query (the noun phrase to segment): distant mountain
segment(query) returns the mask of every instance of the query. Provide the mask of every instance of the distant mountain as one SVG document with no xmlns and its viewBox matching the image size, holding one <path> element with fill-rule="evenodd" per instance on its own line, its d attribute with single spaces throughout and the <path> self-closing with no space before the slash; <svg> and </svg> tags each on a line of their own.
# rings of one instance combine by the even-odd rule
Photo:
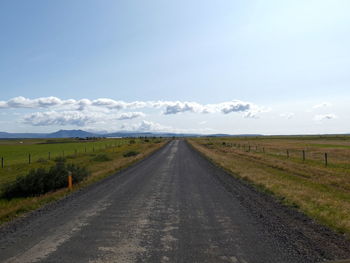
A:
<svg viewBox="0 0 350 263">
<path fill-rule="evenodd" d="M 45 138 L 68 138 L 77 137 L 81 138 L 92 137 L 101 137 L 101 135 L 99 135 L 81 130 L 60 130 L 54 133 L 46 134 Z"/>
<path fill-rule="evenodd" d="M 197 137 L 201 136 L 218 137 L 226 137 L 239 136 L 243 137 L 254 136 L 263 136 L 258 134 L 243 134 L 239 135 L 219 134 L 214 134 L 210 135 L 179 133 L 155 132 L 145 132 L 127 131 L 123 131 L 111 133 L 103 133 L 103 134 L 95 132 L 89 132 L 82 130 L 60 130 L 53 133 L 14 133 L 0 132 L 0 139 L 8 139 L 23 138 L 21 139 L 30 138 L 75 138 L 98 137 L 108 137 L 106 138 L 119 137 L 123 138 L 126 137 Z"/>
<path fill-rule="evenodd" d="M 84 130 L 59 130 L 59 131 L 52 133 L 14 133 L 0 132 L 0 139 L 8 139 L 23 138 L 21 139 L 30 138 L 72 138 L 101 137 L 105 137 L 109 138 L 116 137 L 161 137 L 180 137 L 201 136 L 197 134 L 183 134 L 171 133 L 149 132 L 122 131 L 111 133 L 104 133 L 104 134 L 82 131 Z"/>
<path fill-rule="evenodd" d="M 159 136 L 164 137 L 188 137 L 201 136 L 203 135 L 195 134 L 175 133 L 155 132 L 144 132 L 126 131 L 120 131 L 122 132 L 117 132 L 113 133 L 105 134 L 103 136 L 108 138 L 115 137 L 161 137 Z"/>
</svg>

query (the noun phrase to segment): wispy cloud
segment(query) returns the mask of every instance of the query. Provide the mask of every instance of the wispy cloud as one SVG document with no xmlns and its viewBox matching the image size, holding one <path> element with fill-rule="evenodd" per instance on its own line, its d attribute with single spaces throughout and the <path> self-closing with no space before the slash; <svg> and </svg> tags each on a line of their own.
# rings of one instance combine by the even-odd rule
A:
<svg viewBox="0 0 350 263">
<path fill-rule="evenodd" d="M 201 104 L 197 102 L 165 101 L 135 101 L 131 102 L 119 101 L 107 98 L 101 98 L 93 100 L 87 99 L 82 99 L 78 100 L 72 99 L 65 100 L 55 97 L 45 97 L 33 99 L 22 97 L 16 97 L 6 101 L 0 101 L 0 108 L 6 109 L 13 108 L 52 109 L 53 110 L 75 110 L 80 111 L 96 109 L 109 110 L 129 110 L 145 108 L 163 108 L 163 115 L 169 115 L 188 112 L 191 113 L 218 113 L 220 112 L 225 114 L 234 113 L 245 113 L 244 117 L 255 117 L 258 113 L 266 111 L 261 107 L 252 103 L 235 100 L 213 104 Z"/>
<path fill-rule="evenodd" d="M 167 131 L 172 130 L 172 127 L 162 125 L 158 123 L 150 121 L 143 120 L 142 122 L 133 126 L 133 130 L 140 131 L 159 131 L 157 132 L 163 131 Z"/>
<path fill-rule="evenodd" d="M 200 105 L 199 103 L 193 102 L 182 102 L 176 101 L 178 102 L 160 102 L 159 105 L 165 106 L 165 109 L 164 114 L 167 115 L 181 113 L 186 112 L 201 113 L 205 113 L 206 111 L 205 106 Z"/>
<path fill-rule="evenodd" d="M 114 115 L 102 112 L 84 111 L 48 111 L 44 112 L 36 112 L 25 115 L 21 122 L 35 126 L 47 126 L 58 125 L 65 126 L 69 125 L 80 126 L 85 126 L 89 124 L 96 123 L 103 123 L 110 122 L 118 120 L 129 120 L 145 116 L 145 114 L 141 112 L 131 112 L 123 113 L 119 115 L 115 116 Z"/>
<path fill-rule="evenodd" d="M 132 131 L 153 132 L 166 132 L 187 133 L 209 133 L 216 132 L 216 130 L 208 128 L 190 129 L 192 128 L 185 129 L 181 129 L 170 126 L 163 125 L 159 123 L 151 121 L 143 120 L 141 122 L 134 124 L 123 124 L 120 128 L 123 130 Z"/>
<path fill-rule="evenodd" d="M 315 121 L 319 121 L 328 120 L 339 118 L 334 114 L 319 114 L 321 115 L 316 115 L 314 118 Z"/>
<path fill-rule="evenodd" d="M 281 116 L 280 117 L 287 119 L 291 119 L 296 115 L 293 113 L 283 113 L 279 115 Z"/>
<path fill-rule="evenodd" d="M 84 126 L 90 123 L 96 122 L 101 116 L 99 116 L 94 113 L 87 114 L 82 112 L 76 111 L 64 111 L 60 112 L 52 111 L 47 112 L 37 112 L 29 114 L 24 116 L 23 121 L 24 123 L 29 124 L 35 126 L 44 126 L 59 125 L 63 126 L 70 125 L 80 126 Z"/>
<path fill-rule="evenodd" d="M 324 103 L 317 104 L 312 107 L 314 109 L 327 108 L 332 106 L 332 104 L 328 102 L 322 102 Z"/>
<path fill-rule="evenodd" d="M 129 120 L 134 119 L 140 117 L 144 117 L 145 115 L 144 113 L 140 112 L 127 112 L 122 114 L 117 117 L 117 120 Z"/>
<path fill-rule="evenodd" d="M 62 99 L 55 97 L 42 97 L 33 99 L 22 97 L 16 97 L 5 101 L 0 101 L 0 110 L 13 109 L 26 109 L 27 113 L 20 121 L 25 124 L 36 126 L 60 126 L 103 127 L 107 124 L 115 126 L 121 126 L 121 121 L 131 121 L 138 118 L 145 117 L 147 110 L 158 110 L 161 115 L 166 116 L 181 114 L 221 114 L 226 115 L 236 113 L 245 118 L 258 118 L 259 114 L 268 111 L 268 109 L 249 102 L 237 100 L 222 102 L 214 104 L 202 104 L 197 102 L 181 101 L 137 101 L 127 102 L 108 98 L 88 99 Z M 149 130 L 158 131 L 174 130 L 173 127 L 164 126 L 150 121 L 143 121 L 135 127 L 126 125 L 125 127 L 145 131 Z"/>
</svg>

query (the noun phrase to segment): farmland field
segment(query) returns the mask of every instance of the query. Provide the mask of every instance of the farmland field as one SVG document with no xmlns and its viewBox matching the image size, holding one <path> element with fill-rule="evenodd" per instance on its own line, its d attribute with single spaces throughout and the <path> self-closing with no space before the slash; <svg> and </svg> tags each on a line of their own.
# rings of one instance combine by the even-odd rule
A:
<svg viewBox="0 0 350 263">
<path fill-rule="evenodd" d="M 350 234 L 350 136 L 286 136 L 267 137 L 238 137 L 216 138 L 211 137 L 191 139 L 190 143 L 207 157 L 233 174 L 238 177 L 251 182 L 258 187 L 273 194 L 284 203 L 295 207 L 320 222 L 342 233 Z"/>
<path fill-rule="evenodd" d="M 90 140 L 68 139 L 52 139 L 48 140 L 44 139 L 6 140 L 0 140 L 0 158 L 4 157 L 4 167 L 0 167 L 0 194 L 2 193 L 5 186 L 14 182 L 17 177 L 27 175 L 30 170 L 40 168 L 48 169 L 54 165 L 56 157 L 64 157 L 67 163 L 76 165 L 87 168 L 91 172 L 91 176 L 77 186 L 75 186 L 75 189 L 91 183 L 108 176 L 142 158 L 164 145 L 166 139 L 152 138 L 143 139 L 137 138 L 130 139 L 102 139 Z M 24 212 L 35 209 L 48 202 L 60 198 L 68 193 L 66 189 L 61 190 L 38 197 L 8 199 L 0 198 L 0 223 L 8 220 Z M 30 164 L 29 161 L 29 153 L 30 155 Z"/>
<path fill-rule="evenodd" d="M 90 140 L 68 139 L 27 139 L 21 140 L 16 139 L 12 140 L 0 140 L 0 157 L 4 157 L 5 163 L 9 164 L 28 163 L 28 155 L 30 154 L 33 161 L 37 160 L 41 158 L 47 159 L 49 154 L 54 158 L 59 156 L 75 154 L 75 150 L 78 153 L 93 152 L 93 149 L 98 150 L 104 149 L 108 147 L 118 147 L 129 142 L 131 139 L 102 139 Z"/>
</svg>

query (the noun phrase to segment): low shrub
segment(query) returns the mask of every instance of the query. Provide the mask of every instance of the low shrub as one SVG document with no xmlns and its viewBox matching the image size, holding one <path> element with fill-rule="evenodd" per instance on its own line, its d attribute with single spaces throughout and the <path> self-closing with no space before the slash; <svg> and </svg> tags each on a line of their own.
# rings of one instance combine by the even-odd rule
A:
<svg viewBox="0 0 350 263">
<path fill-rule="evenodd" d="M 123 155 L 124 157 L 128 157 L 135 156 L 139 154 L 139 152 L 135 151 L 127 151 L 129 152 L 125 152 Z"/>
<path fill-rule="evenodd" d="M 14 182 L 6 185 L 5 186 L 2 192 L 2 197 L 9 199 L 19 197 L 29 197 L 38 196 L 67 186 L 67 178 L 70 171 L 72 174 L 73 183 L 77 183 L 81 181 L 89 175 L 89 172 L 84 168 L 77 166 L 73 164 L 65 164 L 61 158 L 59 162 L 58 162 L 48 170 L 41 168 L 31 170 L 26 176 L 21 176 L 17 178 Z"/>
<path fill-rule="evenodd" d="M 99 154 L 97 155 L 93 158 L 92 159 L 93 161 L 102 162 L 113 160 L 107 155 L 105 154 Z"/>
</svg>

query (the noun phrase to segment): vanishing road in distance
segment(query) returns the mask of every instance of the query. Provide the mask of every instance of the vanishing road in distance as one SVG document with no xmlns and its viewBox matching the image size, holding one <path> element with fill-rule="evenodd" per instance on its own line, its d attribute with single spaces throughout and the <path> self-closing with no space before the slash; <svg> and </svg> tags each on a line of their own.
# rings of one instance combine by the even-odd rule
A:
<svg viewBox="0 0 350 263">
<path fill-rule="evenodd" d="M 234 178 L 210 163 L 183 140 L 173 140 L 157 152 L 138 163 L 119 173 L 31 214 L 23 219 L 17 220 L 0 228 L 0 262 L 88 262 L 92 263 L 107 262 L 216 262 L 250 263 L 317 262 L 350 257 L 350 249 L 349 242 L 294 210 L 283 206 L 267 195 L 257 191 L 251 186 Z"/>
</svg>

